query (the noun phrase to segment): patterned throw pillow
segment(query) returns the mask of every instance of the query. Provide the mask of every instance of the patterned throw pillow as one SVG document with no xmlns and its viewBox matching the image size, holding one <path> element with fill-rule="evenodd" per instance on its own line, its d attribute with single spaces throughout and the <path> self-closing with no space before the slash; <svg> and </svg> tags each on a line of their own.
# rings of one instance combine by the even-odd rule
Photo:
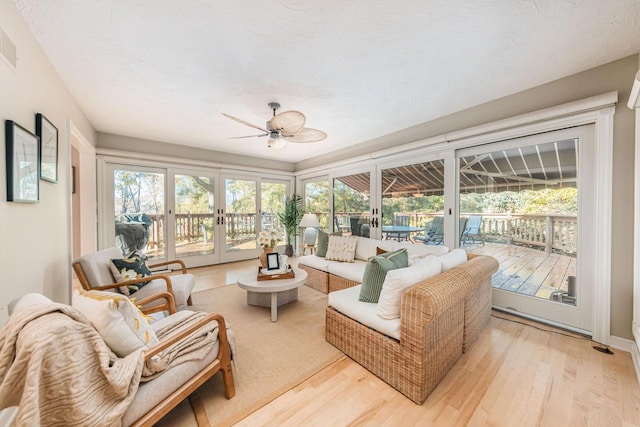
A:
<svg viewBox="0 0 640 427">
<path fill-rule="evenodd" d="M 144 260 L 139 255 L 135 255 L 125 259 L 111 259 L 110 266 L 113 275 L 116 282 L 119 283 L 130 280 L 147 277 L 152 275 L 152 273 L 146 265 Z M 129 296 L 150 282 L 147 281 L 131 285 L 122 286 L 118 288 L 122 294 Z"/>
<path fill-rule="evenodd" d="M 336 236 L 330 235 L 328 243 L 328 248 L 325 259 L 328 260 L 332 260 L 344 262 L 354 262 L 356 246 L 358 240 L 358 236 Z"/>
<path fill-rule="evenodd" d="M 398 250 L 385 253 L 369 258 L 363 275 L 362 284 L 359 297 L 359 301 L 374 303 L 378 302 L 385 278 L 388 271 L 395 269 L 408 267 L 408 257 L 406 247 Z"/>
<path fill-rule="evenodd" d="M 328 251 L 328 246 L 329 236 L 341 236 L 341 232 L 338 232 L 330 234 L 324 231 L 319 231 L 318 236 L 316 252 L 316 256 L 322 257 L 326 257 L 327 249 Z"/>
<path fill-rule="evenodd" d="M 73 296 L 72 306 L 82 313 L 94 326 L 114 353 L 120 357 L 124 357 L 143 346 L 152 346 L 158 344 L 159 340 L 150 325 L 149 318 L 141 312 L 139 308 L 127 297 L 118 293 L 92 290 L 90 291 L 83 291 Z"/>
</svg>

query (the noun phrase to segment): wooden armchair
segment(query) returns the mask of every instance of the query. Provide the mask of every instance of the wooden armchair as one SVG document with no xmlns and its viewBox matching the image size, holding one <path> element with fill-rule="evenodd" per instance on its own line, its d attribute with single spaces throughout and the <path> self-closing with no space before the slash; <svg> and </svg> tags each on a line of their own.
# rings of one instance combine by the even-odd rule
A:
<svg viewBox="0 0 640 427">
<path fill-rule="evenodd" d="M 193 392 L 219 371 L 222 373 L 226 398 L 231 399 L 235 394 L 235 387 L 231 363 L 230 347 L 224 318 L 220 314 L 212 313 L 188 328 L 172 335 L 158 344 L 145 351 L 145 362 L 172 345 L 180 341 L 210 322 L 218 322 L 218 351 L 213 351 L 204 360 L 186 362 L 171 369 L 152 381 L 141 383 L 135 396 L 129 408 L 122 419 L 122 426 L 152 426 L 182 401 L 188 397 L 199 426 L 208 426 L 209 422 L 196 395 L 191 396 Z M 170 312 L 169 316 L 153 324 L 153 328 L 157 330 L 164 326 L 178 322 L 186 316 L 189 311 L 176 312 L 175 306 L 172 295 L 168 293 L 161 293 L 135 302 L 142 306 L 141 310 L 147 314 L 157 311 L 157 306 L 153 306 L 150 310 L 143 307 L 154 301 L 164 300 L 159 307 Z"/>
<path fill-rule="evenodd" d="M 83 289 L 88 290 L 112 290 L 116 291 L 119 287 L 151 281 L 132 295 L 138 300 L 163 292 L 168 292 L 174 296 L 176 308 L 183 309 L 188 305 L 192 305 L 191 293 L 195 285 L 195 277 L 187 272 L 185 264 L 182 260 L 174 260 L 147 265 L 150 268 L 168 266 L 176 264 L 180 266 L 181 274 L 156 274 L 143 278 L 130 280 L 125 282 L 115 283 L 110 267 L 110 260 L 123 258 L 121 253 L 117 248 L 112 247 L 90 254 L 85 255 L 73 261 L 72 265 Z"/>
<path fill-rule="evenodd" d="M 47 389 L 51 382 L 45 379 L 50 375 L 54 376 L 55 393 L 42 393 L 38 399 L 25 399 L 25 393 L 9 393 L 0 403 L 0 407 L 19 406 L 18 419 L 30 425 L 67 423 L 75 425 L 97 425 L 104 420 L 103 415 L 111 416 L 109 423 L 120 420 L 122 426 L 152 426 L 188 396 L 199 426 L 208 426 L 209 422 L 196 395 L 189 396 L 216 373 L 221 372 L 227 400 L 235 395 L 229 339 L 224 318 L 219 314 L 208 314 L 186 326 L 184 321 L 195 312 L 185 310 L 176 312 L 173 296 L 168 293 L 160 293 L 135 302 L 153 305 L 169 312 L 168 316 L 151 324 L 153 331 L 180 325 L 176 331 L 160 337 L 159 343 L 143 350 L 142 354 L 133 354 L 110 364 L 106 344 L 99 339 L 100 335 L 90 323 L 80 321 L 72 315 L 75 311 L 61 304 L 57 304 L 40 294 L 28 294 L 8 304 L 10 315 L 21 319 L 13 323 L 18 336 L 17 356 L 11 360 L 21 361 L 22 370 L 14 369 L 5 372 L 14 372 L 11 377 L 0 375 L 0 386 L 25 388 L 19 384 L 34 382 Z M 143 357 L 145 362 L 176 344 L 184 345 L 196 331 L 213 322 L 217 323 L 218 337 L 214 347 L 203 357 L 170 366 L 158 376 L 145 382 L 140 382 L 132 399 L 128 394 L 108 395 L 110 400 L 95 401 L 106 395 L 102 383 L 94 380 L 110 374 L 104 371 L 123 368 L 130 357 Z M 34 363 L 34 370 L 24 366 L 25 351 L 31 354 L 47 354 L 52 358 L 40 364 L 36 358 L 29 358 L 28 364 Z M 68 368 L 78 362 L 77 353 L 85 359 L 84 372 Z M 115 376 L 118 385 L 127 388 L 128 375 L 123 372 Z M 95 381 L 83 383 L 87 388 L 79 388 L 77 378 L 88 376 Z M 99 367 L 89 362 L 96 358 L 110 365 Z M 91 411 L 84 411 L 88 393 L 91 397 Z M 61 367 L 67 367 L 60 380 L 55 375 Z M 125 407 L 119 402 L 126 399 L 129 403 Z M 50 337 L 34 340 L 40 334 Z M 55 305 L 51 311 L 45 307 Z M 31 314 L 37 310 L 37 317 Z"/>
</svg>

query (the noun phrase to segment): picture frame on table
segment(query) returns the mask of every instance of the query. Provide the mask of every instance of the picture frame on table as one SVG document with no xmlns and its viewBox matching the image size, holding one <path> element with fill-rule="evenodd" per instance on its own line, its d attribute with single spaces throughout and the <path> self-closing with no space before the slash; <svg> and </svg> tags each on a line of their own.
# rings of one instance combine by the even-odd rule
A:
<svg viewBox="0 0 640 427">
<path fill-rule="evenodd" d="M 54 183 L 58 183 L 58 130 L 42 113 L 36 113 L 36 134 L 40 139 L 40 157 L 39 161 L 40 179 Z"/>
<path fill-rule="evenodd" d="M 5 120 L 6 148 L 6 171 L 7 193 L 7 201 L 33 203 L 39 202 L 39 168 L 40 148 L 39 137 L 11 120 Z"/>
<path fill-rule="evenodd" d="M 266 253 L 267 270 L 279 270 L 280 268 L 279 257 L 279 253 L 275 252 L 271 252 L 273 253 Z"/>
</svg>

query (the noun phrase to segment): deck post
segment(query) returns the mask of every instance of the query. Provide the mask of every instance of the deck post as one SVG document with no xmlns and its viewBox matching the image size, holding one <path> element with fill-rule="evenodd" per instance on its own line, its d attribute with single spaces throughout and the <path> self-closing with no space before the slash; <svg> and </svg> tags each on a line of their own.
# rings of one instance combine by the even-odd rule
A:
<svg viewBox="0 0 640 427">
<path fill-rule="evenodd" d="M 546 219 L 546 238 L 545 253 L 547 254 L 551 254 L 551 250 L 553 243 L 553 226 L 551 217 L 547 216 Z"/>
</svg>

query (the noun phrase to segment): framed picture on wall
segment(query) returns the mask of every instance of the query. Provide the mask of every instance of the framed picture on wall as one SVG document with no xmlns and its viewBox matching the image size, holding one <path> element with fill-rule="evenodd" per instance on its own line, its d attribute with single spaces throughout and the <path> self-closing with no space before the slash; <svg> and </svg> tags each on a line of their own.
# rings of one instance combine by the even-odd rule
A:
<svg viewBox="0 0 640 427">
<path fill-rule="evenodd" d="M 58 129 L 43 115 L 39 113 L 36 116 L 36 134 L 40 139 L 41 148 L 40 149 L 40 160 L 39 164 L 40 172 L 40 179 L 55 183 L 58 181 Z"/>
<path fill-rule="evenodd" d="M 5 124 L 6 140 L 6 158 L 7 190 L 7 200 L 17 202 L 39 202 L 39 150 L 40 146 L 38 136 L 28 131 L 16 123 L 10 120 L 6 120 Z"/>
</svg>

